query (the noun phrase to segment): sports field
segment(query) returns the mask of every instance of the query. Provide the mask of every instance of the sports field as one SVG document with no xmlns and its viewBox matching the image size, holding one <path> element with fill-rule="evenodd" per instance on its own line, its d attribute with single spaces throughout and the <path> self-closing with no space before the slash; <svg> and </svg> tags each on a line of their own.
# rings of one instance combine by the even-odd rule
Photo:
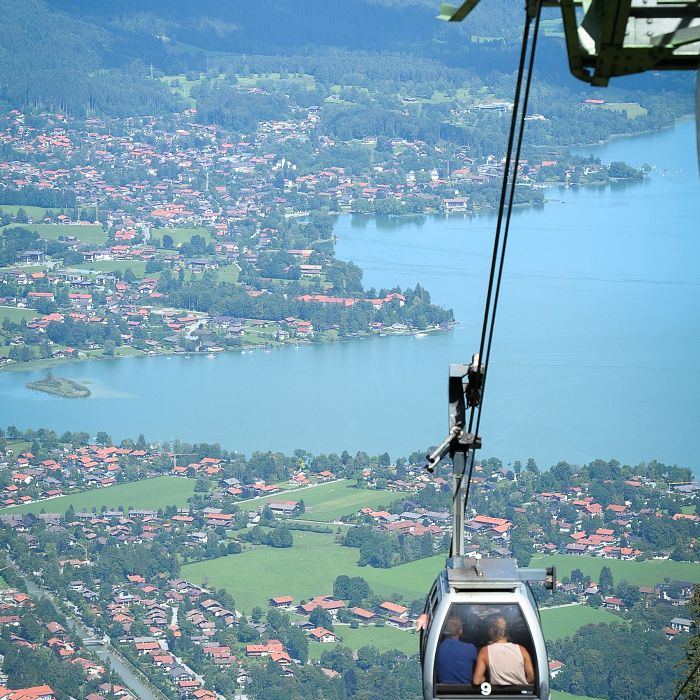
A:
<svg viewBox="0 0 700 700">
<path fill-rule="evenodd" d="M 622 618 L 605 609 L 592 607 L 585 605 L 576 605 L 578 606 L 558 607 L 549 609 L 545 608 L 541 609 L 541 619 L 546 640 L 554 640 L 571 635 L 582 626 L 588 624 L 623 622 Z"/>
<path fill-rule="evenodd" d="M 107 233 L 100 225 L 58 224 L 10 224 L 1 230 L 8 230 L 14 227 L 21 227 L 37 233 L 41 238 L 51 240 L 56 239 L 60 236 L 73 236 L 82 242 L 89 243 L 104 244 L 107 240 Z"/>
<path fill-rule="evenodd" d="M 560 555 L 533 558 L 529 566 L 534 567 L 556 566 L 558 579 L 569 576 L 573 569 L 578 568 L 586 575 L 591 576 L 592 580 L 597 581 L 602 567 L 607 565 L 612 572 L 614 583 L 618 583 L 623 579 L 638 586 L 652 586 L 658 583 L 663 583 L 665 578 L 696 582 L 700 582 L 700 563 L 678 562 L 667 560 L 624 561 L 585 556 Z"/>
<path fill-rule="evenodd" d="M 120 506 L 157 510 L 171 505 L 184 506 L 194 492 L 194 480 L 166 476 L 111 486 L 52 499 L 45 500 L 4 509 L 0 513 L 38 513 L 42 511 L 64 513 L 72 504 L 75 511 L 90 510 L 94 507 L 99 511 L 103 505 L 113 509 Z"/>
<path fill-rule="evenodd" d="M 395 494 L 384 490 L 372 490 L 355 488 L 346 480 L 339 481 L 299 488 L 289 493 L 241 502 L 240 507 L 245 510 L 253 510 L 258 508 L 264 503 L 274 500 L 304 500 L 305 512 L 302 517 L 306 520 L 331 521 L 343 515 L 356 514 L 361 508 L 366 507 L 376 508 L 381 505 L 387 506 L 399 497 Z"/>
<path fill-rule="evenodd" d="M 145 270 L 146 262 L 139 260 L 101 260 L 103 261 L 88 262 L 82 263 L 76 267 L 81 270 L 88 270 L 108 273 L 118 271 L 122 273 L 127 269 L 131 269 L 134 274 L 137 278 L 141 278 L 145 276 Z M 152 273 L 152 276 L 158 276 L 159 273 Z"/>
</svg>

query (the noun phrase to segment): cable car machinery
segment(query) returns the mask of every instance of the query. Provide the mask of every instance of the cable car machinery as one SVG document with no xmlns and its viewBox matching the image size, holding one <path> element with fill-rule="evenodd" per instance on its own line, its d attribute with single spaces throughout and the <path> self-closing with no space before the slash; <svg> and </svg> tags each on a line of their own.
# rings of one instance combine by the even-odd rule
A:
<svg viewBox="0 0 700 700">
<path fill-rule="evenodd" d="M 448 435 L 423 461 L 429 473 L 448 455 L 453 464 L 452 505 L 452 541 L 446 567 L 437 578 L 426 601 L 427 622 L 421 632 L 420 648 L 424 699 L 490 696 L 497 698 L 529 697 L 550 700 L 548 657 L 537 609 L 529 582 L 544 582 L 547 588 L 555 589 L 555 569 L 521 569 L 513 559 L 486 559 L 465 556 L 464 521 L 475 461 L 475 451 L 482 446 L 479 428 L 510 225 L 510 221 L 542 7 L 560 7 L 570 68 L 574 76 L 595 86 L 607 86 L 609 78 L 652 70 L 687 70 L 697 68 L 700 51 L 700 0 L 526 0 L 526 15 L 516 85 L 479 349 L 469 364 L 450 364 L 448 382 Z M 448 617 L 461 614 L 478 627 L 485 610 L 507 611 L 515 610 L 520 639 L 531 651 L 535 673 L 534 683 L 508 687 L 483 682 L 479 686 L 439 683 L 436 660 L 443 635 L 443 625 Z M 480 0 L 467 0 L 459 7 L 442 5 L 440 19 L 461 22 Z M 469 608 L 482 611 L 469 617 Z"/>
</svg>

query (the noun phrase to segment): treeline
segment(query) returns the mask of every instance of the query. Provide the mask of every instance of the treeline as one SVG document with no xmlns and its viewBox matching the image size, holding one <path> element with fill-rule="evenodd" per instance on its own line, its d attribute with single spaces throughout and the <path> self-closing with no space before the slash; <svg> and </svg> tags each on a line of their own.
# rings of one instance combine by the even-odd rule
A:
<svg viewBox="0 0 700 700">
<path fill-rule="evenodd" d="M 193 86 L 191 96 L 197 100 L 198 117 L 208 123 L 212 123 L 239 131 L 249 131 L 255 128 L 259 122 L 267 120 L 280 120 L 286 118 L 289 113 L 289 102 L 286 96 L 280 94 L 272 95 L 257 93 L 243 92 L 222 82 L 217 81 L 209 85 Z"/>
<path fill-rule="evenodd" d="M 164 295 L 159 300 L 163 305 L 205 312 L 212 316 L 224 315 L 241 318 L 280 321 L 291 316 L 313 323 L 315 330 L 320 331 L 337 327 L 341 335 L 366 330 L 369 324 L 376 321 L 384 324 L 403 323 L 415 328 L 421 328 L 453 321 L 453 312 L 432 304 L 429 293 L 419 285 L 402 291 L 406 301 L 402 307 L 397 299 L 385 304 L 377 311 L 368 303 L 357 303 L 350 307 L 339 304 L 325 304 L 306 302 L 279 294 L 268 294 L 252 297 L 241 287 L 225 282 L 215 282 L 208 278 L 185 282 L 176 280 L 165 269 L 160 278 L 157 289 Z"/>
<path fill-rule="evenodd" d="M 607 698 L 611 700 L 667 700 L 675 696 L 676 682 L 683 676 L 678 668 L 683 656 L 683 647 L 679 644 L 670 643 L 663 632 L 633 622 L 632 626 L 620 624 L 607 624 L 587 625 L 578 630 L 572 637 L 551 644 L 550 657 L 564 662 L 564 667 L 553 682 L 555 688 L 577 695 Z"/>
<path fill-rule="evenodd" d="M 353 653 L 348 647 L 338 646 L 332 650 L 323 652 L 319 665 L 299 666 L 292 677 L 285 677 L 282 669 L 273 662 L 255 667 L 251 672 L 251 681 L 246 687 L 246 693 L 255 700 L 286 700 L 290 698 L 321 698 L 327 700 L 417 700 L 420 696 L 420 666 L 415 659 L 408 659 L 393 652 L 380 653 L 376 647 L 369 646 L 358 649 L 356 661 Z M 339 675 L 331 677 L 321 667 L 334 671 Z"/>
<path fill-rule="evenodd" d="M 69 189 L 60 189 L 56 188 L 48 189 L 38 188 L 30 186 L 23 187 L 19 189 L 11 186 L 0 187 L 0 204 L 24 205 L 51 208 L 64 209 L 74 209 L 76 205 L 76 197 L 74 192 Z"/>
<path fill-rule="evenodd" d="M 418 559 L 433 556 L 442 545 L 436 541 L 432 534 L 427 534 L 416 537 L 406 534 L 397 534 L 379 530 L 370 524 L 348 529 L 341 542 L 344 546 L 359 548 L 360 557 L 357 563 L 361 566 L 371 566 L 377 568 L 387 568 Z M 449 542 L 441 544 L 449 546 Z"/>
</svg>

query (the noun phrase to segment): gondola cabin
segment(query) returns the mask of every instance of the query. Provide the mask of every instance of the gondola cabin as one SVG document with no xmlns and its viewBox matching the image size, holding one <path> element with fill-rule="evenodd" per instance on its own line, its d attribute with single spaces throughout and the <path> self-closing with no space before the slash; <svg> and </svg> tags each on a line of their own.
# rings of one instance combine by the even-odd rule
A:
<svg viewBox="0 0 700 700">
<path fill-rule="evenodd" d="M 475 559 L 463 557 L 453 557 L 434 583 L 426 602 L 427 626 L 422 632 L 420 641 L 424 700 L 488 697 L 505 700 L 516 698 L 550 700 L 548 659 L 537 606 L 528 581 L 554 581 L 551 571 L 518 568 L 513 559 Z"/>
</svg>

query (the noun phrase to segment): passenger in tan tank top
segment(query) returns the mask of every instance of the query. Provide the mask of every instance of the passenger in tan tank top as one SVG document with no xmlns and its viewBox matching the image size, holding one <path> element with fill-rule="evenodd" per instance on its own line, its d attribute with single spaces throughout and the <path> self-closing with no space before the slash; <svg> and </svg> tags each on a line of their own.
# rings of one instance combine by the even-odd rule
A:
<svg viewBox="0 0 700 700">
<path fill-rule="evenodd" d="M 507 624 L 505 618 L 499 615 L 491 619 L 489 625 L 489 631 L 490 643 L 479 650 L 473 676 L 473 685 L 480 685 L 486 680 L 487 672 L 489 681 L 493 686 L 501 686 L 506 685 L 521 686 L 533 684 L 535 677 L 533 664 L 529 652 L 523 646 L 509 642 L 507 634 Z"/>
</svg>

